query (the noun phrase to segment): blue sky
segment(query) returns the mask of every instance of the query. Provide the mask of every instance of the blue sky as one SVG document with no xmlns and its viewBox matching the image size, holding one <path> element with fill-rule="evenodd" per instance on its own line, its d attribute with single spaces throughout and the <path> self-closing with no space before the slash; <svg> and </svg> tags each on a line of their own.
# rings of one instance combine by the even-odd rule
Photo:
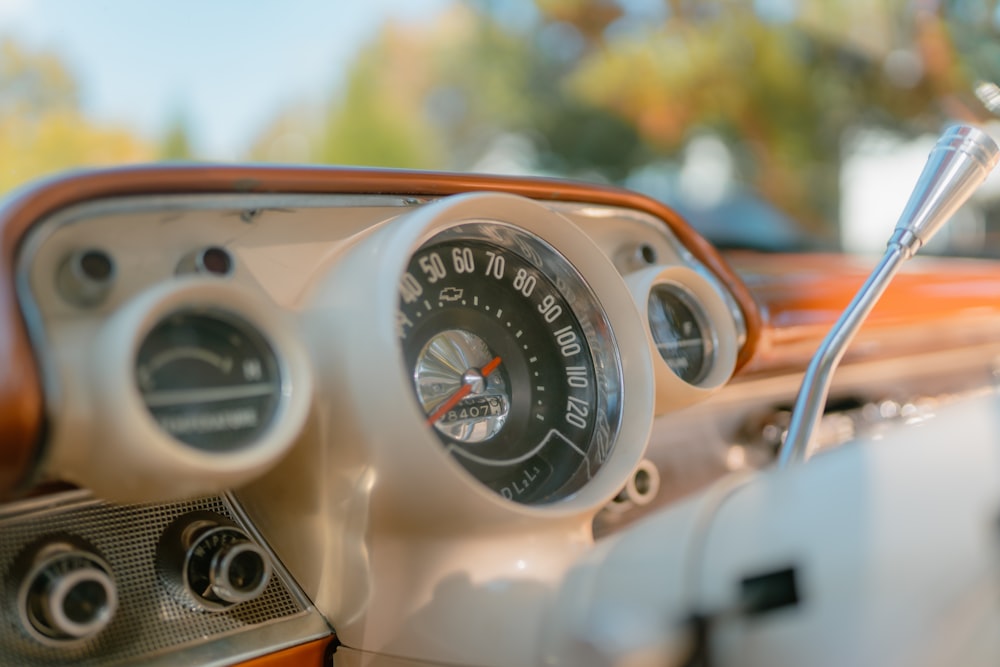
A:
<svg viewBox="0 0 1000 667">
<path fill-rule="evenodd" d="M 167 121 L 181 113 L 189 120 L 199 152 L 212 159 L 237 159 L 248 142 L 271 120 L 286 101 L 322 101 L 336 88 L 355 54 L 387 19 L 410 22 L 430 19 L 448 5 L 447 0 L 301 0 L 257 2 L 246 0 L 173 0 L 165 3 L 136 0 L 0 0 L 0 36 L 7 35 L 30 47 L 54 50 L 66 61 L 79 83 L 84 111 L 98 121 L 120 123 L 151 138 L 158 137 Z"/>
</svg>

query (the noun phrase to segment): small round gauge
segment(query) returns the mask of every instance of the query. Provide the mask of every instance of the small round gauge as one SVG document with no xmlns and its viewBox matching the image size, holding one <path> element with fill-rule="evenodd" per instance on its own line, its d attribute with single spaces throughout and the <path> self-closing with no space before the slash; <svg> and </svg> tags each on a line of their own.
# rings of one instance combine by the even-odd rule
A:
<svg viewBox="0 0 1000 667">
<path fill-rule="evenodd" d="M 647 306 L 649 324 L 656 349 L 672 371 L 681 379 L 690 384 L 695 385 L 702 381 L 711 370 L 714 354 L 713 338 L 700 310 L 686 290 L 673 283 L 658 283 L 650 288 Z"/>
<path fill-rule="evenodd" d="M 596 298 L 569 262 L 541 240 L 525 231 L 502 223 L 476 222 L 445 230 L 422 246 L 412 257 L 400 283 L 397 325 L 404 356 L 425 421 L 453 457 L 480 481 L 504 497 L 525 504 L 551 503 L 576 491 L 594 475 L 608 457 L 619 426 L 622 377 L 613 336 Z"/>
<path fill-rule="evenodd" d="M 176 439 L 198 449 L 210 451 L 231 451 L 253 443 L 272 423 L 281 400 L 281 381 L 279 363 L 272 348 L 256 328 L 237 316 L 217 310 L 178 311 L 162 319 L 149 333 L 140 346 L 136 360 L 135 377 L 144 404 L 161 428 Z"/>
</svg>

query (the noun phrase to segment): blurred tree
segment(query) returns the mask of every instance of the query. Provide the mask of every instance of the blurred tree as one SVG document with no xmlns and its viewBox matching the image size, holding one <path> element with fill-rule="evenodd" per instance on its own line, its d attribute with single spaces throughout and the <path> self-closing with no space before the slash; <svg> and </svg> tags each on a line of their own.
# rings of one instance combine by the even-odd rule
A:
<svg viewBox="0 0 1000 667">
<path fill-rule="evenodd" d="M 438 168 L 442 159 L 435 136 L 428 126 L 426 117 L 421 111 L 421 100 L 426 94 L 427 69 L 422 63 L 426 44 L 413 39 L 404 31 L 390 25 L 377 41 L 361 54 L 350 73 L 345 90 L 331 105 L 324 123 L 324 135 L 320 144 L 318 159 L 323 162 L 357 165 L 390 166 L 404 168 Z"/>
<path fill-rule="evenodd" d="M 521 32 L 508 28 L 488 13 L 464 13 L 462 29 L 453 31 L 453 39 L 438 41 L 432 63 L 436 71 L 430 92 L 431 115 L 453 158 L 450 167 L 462 169 L 476 167 L 490 169 L 490 152 L 501 138 L 512 135 L 526 139 L 532 145 L 532 163 L 520 165 L 522 170 L 545 170 L 563 175 L 622 181 L 633 168 L 648 161 L 649 153 L 634 128 L 625 120 L 568 92 L 563 82 L 573 66 L 573 44 L 567 44 L 557 28 L 548 31 L 545 25 Z"/>
<path fill-rule="evenodd" d="M 654 150 L 665 156 L 677 155 L 692 137 L 706 132 L 724 139 L 734 157 L 739 178 L 813 233 L 832 237 L 838 216 L 841 152 L 844 139 L 853 128 L 880 126 L 902 134 L 911 134 L 935 125 L 938 117 L 932 87 L 915 62 L 908 72 L 900 71 L 916 55 L 895 50 L 903 2 L 849 3 L 847 7 L 828 2 L 802 3 L 799 17 L 776 15 L 788 2 L 666 2 L 660 21 L 626 20 L 636 3 L 611 0 L 536 0 L 546 21 L 571 21 L 585 44 L 583 55 L 566 79 L 573 94 L 631 124 Z M 588 7 L 611 19 L 608 3 L 619 6 L 620 15 L 596 31 Z M 901 65 L 895 72 L 885 66 L 890 55 Z"/>
<path fill-rule="evenodd" d="M 158 157 L 163 160 L 188 161 L 195 158 L 190 139 L 189 125 L 186 116 L 179 112 L 174 114 L 159 145 Z"/>
<path fill-rule="evenodd" d="M 125 129 L 99 126 L 86 119 L 78 109 L 76 83 L 67 68 L 52 54 L 27 52 L 10 39 L 0 40 L 0 193 L 30 180 L 61 170 L 81 166 L 106 165 L 149 160 L 154 156 L 151 148 Z"/>
<path fill-rule="evenodd" d="M 631 169 L 646 162 L 650 154 L 629 122 L 580 98 L 567 94 L 561 81 L 571 63 L 553 49 L 552 36 L 536 26 L 521 32 L 504 26 L 490 14 L 459 3 L 428 26 L 389 24 L 359 55 L 344 86 L 316 115 L 294 106 L 281 113 L 256 142 L 251 155 L 260 160 L 308 159 L 329 163 L 424 168 L 533 171 L 540 170 L 607 180 L 623 180 Z M 283 149 L 294 135 L 294 145 L 309 145 L 308 151 Z M 528 147 L 516 156 L 509 155 L 511 145 Z M 313 114 L 321 121 L 303 122 Z"/>
<path fill-rule="evenodd" d="M 281 111 L 255 140 L 250 149 L 248 157 L 254 161 L 267 162 L 307 163 L 318 162 L 322 142 L 320 124 L 315 117 L 318 113 L 306 105 L 296 105 Z"/>
<path fill-rule="evenodd" d="M 906 136 L 935 127 L 940 116 L 936 101 L 940 77 L 929 77 L 919 52 L 900 47 L 910 37 L 903 0 L 851 3 L 816 0 L 801 5 L 777 0 L 537 0 L 530 20 L 510 21 L 506 3 L 481 0 L 455 6 L 426 26 L 388 25 L 358 58 L 341 93 L 317 114 L 321 119 L 305 134 L 310 158 L 326 162 L 452 169 L 540 171 L 621 183 L 648 166 L 682 162 L 691 142 L 704 134 L 720 139 L 730 154 L 737 181 L 747 184 L 815 236 L 833 237 L 838 216 L 841 151 L 852 129 L 878 126 Z M 289 116 L 286 112 L 265 135 L 254 154 L 265 154 L 289 132 L 279 129 Z"/>
<path fill-rule="evenodd" d="M 251 154 L 254 158 L 270 161 L 312 161 L 337 164 L 435 169 L 455 166 L 451 157 L 465 153 L 462 141 L 467 133 L 453 103 L 463 104 L 464 100 L 449 99 L 447 82 L 441 80 L 439 69 L 448 67 L 446 53 L 467 34 L 472 13 L 459 5 L 421 30 L 394 23 L 385 25 L 375 39 L 359 53 L 347 74 L 345 82 L 320 109 L 309 109 L 295 103 L 279 113 L 254 144 Z"/>
</svg>

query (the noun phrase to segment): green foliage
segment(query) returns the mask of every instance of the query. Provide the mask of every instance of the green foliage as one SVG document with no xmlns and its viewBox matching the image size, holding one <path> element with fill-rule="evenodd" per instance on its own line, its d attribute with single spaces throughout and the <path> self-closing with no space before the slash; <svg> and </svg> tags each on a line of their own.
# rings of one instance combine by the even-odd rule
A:
<svg viewBox="0 0 1000 667">
<path fill-rule="evenodd" d="M 501 137 L 515 135 L 531 146 L 519 168 L 621 183 L 642 166 L 680 157 L 691 137 L 707 131 L 728 144 L 739 178 L 813 232 L 830 233 L 837 214 L 841 145 L 853 128 L 878 125 L 903 134 L 921 131 L 936 123 L 941 82 L 927 75 L 901 85 L 885 75 L 884 59 L 896 40 L 892 31 L 915 29 L 900 23 L 902 0 L 844 5 L 819 0 L 803 5 L 796 21 L 763 21 L 749 2 L 668 2 L 659 20 L 641 20 L 633 3 L 617 0 L 536 0 L 538 20 L 515 27 L 503 22 L 496 4 L 457 5 L 428 25 L 389 25 L 359 56 L 342 91 L 318 114 L 323 120 L 308 131 L 309 159 L 332 163 L 456 169 L 492 168 L 488 157 Z M 258 146 L 257 155 L 288 134 L 290 112 L 283 114 Z"/>
<path fill-rule="evenodd" d="M 764 22 L 747 3 L 716 3 L 716 11 L 707 11 L 705 5 L 675 6 L 671 19 L 609 38 L 603 34 L 591 40 L 590 47 L 567 78 L 573 93 L 593 106 L 607 110 L 636 128 L 643 140 L 664 156 L 676 155 L 694 134 L 707 131 L 724 139 L 735 157 L 740 179 L 814 232 L 829 231 L 837 217 L 840 154 L 843 138 L 854 127 L 878 125 L 906 134 L 925 128 L 936 110 L 936 98 L 925 80 L 904 88 L 885 77 L 881 55 L 866 52 L 837 30 L 858 30 L 859 6 L 823 8 L 818 31 L 800 23 Z M 861 5 L 860 15 L 878 27 L 881 23 L 880 6 Z M 888 51 L 893 46 L 889 35 L 882 33 L 882 48 Z"/>
<path fill-rule="evenodd" d="M 77 94 L 76 85 L 69 71 L 55 55 L 47 53 L 32 53 L 25 51 L 11 38 L 0 39 L 0 114 L 6 117 L 75 109 L 77 105 Z"/>
<path fill-rule="evenodd" d="M 420 98 L 414 94 L 412 77 L 420 77 L 419 62 L 407 62 L 408 49 L 389 39 L 383 38 L 376 46 L 362 55 L 350 75 L 345 91 L 333 105 L 327 116 L 318 160 L 322 162 L 353 165 L 386 166 L 405 168 L 434 168 L 441 159 L 435 148 L 435 137 L 420 109 Z"/>
<path fill-rule="evenodd" d="M 416 119 L 402 118 L 387 112 L 380 104 L 371 101 L 372 97 L 365 95 L 353 98 L 332 117 L 319 157 L 320 162 L 336 164 L 368 166 L 383 166 L 403 168 L 434 168 L 439 164 L 427 140 L 432 139 Z"/>
<path fill-rule="evenodd" d="M 904 11 L 905 0 L 850 3 L 814 0 L 797 5 L 794 19 L 759 15 L 766 3 L 743 0 L 663 0 L 662 5 L 621 0 L 535 0 L 533 20 L 506 21 L 504 3 L 482 0 L 459 4 L 419 25 L 389 23 L 364 49 L 322 106 L 288 105 L 247 151 L 256 160 L 444 169 L 516 169 L 619 182 L 648 165 L 680 160 L 692 137 L 709 133 L 726 142 L 739 179 L 814 232 L 829 233 L 837 216 L 839 169 L 844 138 L 857 128 L 882 127 L 903 135 L 935 128 L 943 98 L 949 105 L 963 84 L 946 31 L 935 17 Z M 74 77 L 53 55 L 27 52 L 8 39 L 0 43 L 0 189 L 66 167 L 158 159 L 194 159 L 188 123 L 180 114 L 173 118 L 158 145 L 152 148 L 125 129 L 95 125 L 80 114 Z M 976 38 L 973 65 L 996 56 L 995 43 L 970 28 Z M 510 136 L 522 148 L 513 161 L 500 159 Z"/>
<path fill-rule="evenodd" d="M 0 193 L 39 177 L 69 168 L 143 161 L 151 159 L 152 152 L 147 145 L 123 128 L 98 126 L 86 119 L 78 110 L 76 85 L 72 76 L 60 60 L 51 54 L 26 52 L 10 39 L 0 42 Z"/>
<path fill-rule="evenodd" d="M 173 161 L 189 161 L 195 159 L 195 154 L 191 144 L 190 137 L 189 125 L 184 115 L 179 113 L 173 117 L 169 124 L 159 147 L 158 154 L 159 159 Z"/>
<path fill-rule="evenodd" d="M 431 25 L 421 27 L 390 25 L 358 56 L 343 89 L 317 115 L 323 119 L 317 124 L 306 121 L 301 109 L 290 108 L 278 116 L 256 144 L 253 155 L 260 159 L 285 159 L 281 146 L 292 133 L 304 133 L 310 160 L 329 163 L 463 170 L 482 167 L 482 161 L 506 135 L 526 138 L 534 150 L 525 168 L 618 181 L 649 159 L 649 152 L 635 128 L 626 120 L 574 94 L 564 82 L 568 64 L 548 53 L 539 30 L 517 31 L 504 27 L 488 13 L 480 13 L 458 4 Z M 301 150 L 290 157 L 303 158 Z"/>
</svg>

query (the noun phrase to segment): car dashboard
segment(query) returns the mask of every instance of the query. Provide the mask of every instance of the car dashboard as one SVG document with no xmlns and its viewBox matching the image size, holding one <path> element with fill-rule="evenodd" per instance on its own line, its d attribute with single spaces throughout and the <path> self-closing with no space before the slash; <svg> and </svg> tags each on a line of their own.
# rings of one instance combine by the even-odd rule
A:
<svg viewBox="0 0 1000 667">
<path fill-rule="evenodd" d="M 866 274 L 865 261 L 840 257 L 720 254 L 673 210 L 627 190 L 539 179 L 354 169 L 309 169 L 199 165 L 134 168 L 67 175 L 15 193 L 0 211 L 3 250 L 0 406 L 0 484 L 9 498 L 0 506 L 0 567 L 6 620 L 0 627 L 0 662 L 7 664 L 415 664 L 611 664 L 645 646 L 680 661 L 698 651 L 697 632 L 678 640 L 619 631 L 615 591 L 652 587 L 667 595 L 691 581 L 649 581 L 645 564 L 621 587 L 582 577 L 616 549 L 642 554 L 627 537 L 708 489 L 725 487 L 724 498 L 776 459 L 805 362 Z M 1000 268 L 938 260 L 905 272 L 863 329 L 838 378 L 813 447 L 833 452 L 846 442 L 901 437 L 950 407 L 992 395 L 1000 342 Z M 700 608 L 678 592 L 681 618 L 697 618 Z M 593 624 L 576 617 L 585 608 L 607 614 Z M 603 628 L 584 641 L 578 627 Z"/>
</svg>

